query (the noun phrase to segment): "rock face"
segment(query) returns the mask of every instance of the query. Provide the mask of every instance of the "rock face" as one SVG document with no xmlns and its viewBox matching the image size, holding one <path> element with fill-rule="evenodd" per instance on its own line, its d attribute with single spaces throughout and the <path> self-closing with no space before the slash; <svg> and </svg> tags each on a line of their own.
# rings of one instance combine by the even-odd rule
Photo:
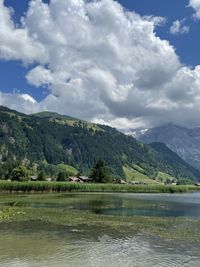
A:
<svg viewBox="0 0 200 267">
<path fill-rule="evenodd" d="M 140 130 L 134 132 L 134 136 L 140 141 L 147 144 L 154 142 L 160 142 L 164 143 L 172 150 L 188 163 L 193 166 L 200 170 L 200 128 L 194 128 L 190 129 L 171 124 L 158 127 L 147 130 L 145 132 Z"/>
</svg>

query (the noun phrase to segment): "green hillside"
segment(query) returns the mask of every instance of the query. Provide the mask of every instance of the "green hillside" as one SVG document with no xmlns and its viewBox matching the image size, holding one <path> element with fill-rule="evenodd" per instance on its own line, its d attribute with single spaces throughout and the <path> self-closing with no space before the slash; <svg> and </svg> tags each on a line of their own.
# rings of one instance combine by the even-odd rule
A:
<svg viewBox="0 0 200 267">
<path fill-rule="evenodd" d="M 200 176 L 200 173 L 182 160 L 174 153 L 163 145 L 145 145 L 141 144 L 132 137 L 124 135 L 111 127 L 90 123 L 55 113 L 43 112 L 38 114 L 26 115 L 4 107 L 0 107 L 0 139 L 1 177 L 18 163 L 27 165 L 32 168 L 45 165 L 45 169 L 49 170 L 54 166 L 62 163 L 71 166 L 82 173 L 88 174 L 90 169 L 96 162 L 100 158 L 104 160 L 106 164 L 110 169 L 114 177 L 118 176 L 123 177 L 127 176 L 127 169 L 133 168 L 136 176 L 141 174 L 148 178 L 153 179 L 161 172 L 177 178 L 189 178 L 197 181 Z"/>
<path fill-rule="evenodd" d="M 51 122 L 53 122 L 58 123 L 62 125 L 77 126 L 85 127 L 86 128 L 96 130 L 103 130 L 96 124 L 92 123 L 78 119 L 68 116 L 64 115 L 60 115 L 60 114 L 54 112 L 50 112 L 45 111 L 43 112 L 39 112 L 32 115 L 43 119 L 48 120 Z"/>
<path fill-rule="evenodd" d="M 145 174 L 144 175 L 144 171 L 139 167 L 139 169 L 138 170 L 137 165 L 133 166 L 135 167 L 125 166 L 123 166 L 123 169 L 125 176 L 127 182 L 139 182 L 151 184 L 155 184 L 159 182 L 155 181 L 157 180 L 151 179 Z"/>
</svg>

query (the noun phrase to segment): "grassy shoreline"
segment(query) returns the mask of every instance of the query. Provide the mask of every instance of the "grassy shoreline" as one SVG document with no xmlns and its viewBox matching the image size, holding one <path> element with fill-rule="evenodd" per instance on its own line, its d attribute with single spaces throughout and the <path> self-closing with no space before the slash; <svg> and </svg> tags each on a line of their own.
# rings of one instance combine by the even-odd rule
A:
<svg viewBox="0 0 200 267">
<path fill-rule="evenodd" d="M 65 182 L 16 182 L 0 181 L 0 192 L 30 192 L 34 193 L 35 192 L 118 192 L 141 193 L 183 193 L 192 191 L 196 191 L 200 190 L 200 187 L 196 186 L 186 185 L 178 185 L 180 186 L 174 185 L 132 185 L 124 184 L 126 185 L 114 184 L 88 184 Z"/>
</svg>

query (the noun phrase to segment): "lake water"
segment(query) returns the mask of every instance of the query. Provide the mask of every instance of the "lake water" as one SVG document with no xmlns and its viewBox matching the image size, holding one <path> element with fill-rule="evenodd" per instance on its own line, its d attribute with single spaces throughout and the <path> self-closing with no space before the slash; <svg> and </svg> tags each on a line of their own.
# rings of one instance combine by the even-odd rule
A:
<svg viewBox="0 0 200 267">
<path fill-rule="evenodd" d="M 58 215 L 62 214 L 67 216 L 71 211 L 90 216 L 103 216 L 105 221 L 101 224 L 86 225 L 86 223 L 74 225 L 65 225 L 58 220 L 58 222 L 46 222 L 36 219 L 27 220 L 23 222 L 0 223 L 0 266 L 5 267 L 47 267 L 62 267 L 66 266 L 73 267 L 102 267 L 119 267 L 135 267 L 167 266 L 178 267 L 200 267 L 200 243 L 163 239 L 157 236 L 129 230 L 122 231 L 123 225 L 113 231 L 106 223 L 106 219 L 112 216 L 117 221 L 124 218 L 124 225 L 126 225 L 126 221 L 141 217 L 145 219 L 155 217 L 159 220 L 160 217 L 169 220 L 176 218 L 180 219 L 177 231 L 181 227 L 185 227 L 184 223 L 184 219 L 194 220 L 198 222 L 200 219 L 200 193 L 181 194 L 85 194 L 27 195 L 0 195 L 0 211 L 13 204 L 25 210 L 38 210 L 47 211 L 50 216 L 55 216 L 56 211 L 61 211 Z M 195 229 L 199 232 L 200 228 Z M 90 219 L 94 217 L 88 217 Z"/>
</svg>

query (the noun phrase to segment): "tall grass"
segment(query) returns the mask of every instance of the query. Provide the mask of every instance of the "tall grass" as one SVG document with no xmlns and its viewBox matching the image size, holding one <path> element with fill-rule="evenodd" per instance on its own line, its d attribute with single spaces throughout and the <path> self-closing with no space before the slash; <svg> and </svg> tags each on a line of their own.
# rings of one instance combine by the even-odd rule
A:
<svg viewBox="0 0 200 267">
<path fill-rule="evenodd" d="M 63 182 L 14 182 L 0 181 L 0 191 L 3 192 L 74 192 L 114 192 L 121 192 L 144 193 L 181 193 L 193 190 L 193 191 L 200 190 L 200 187 L 191 186 L 187 186 L 183 185 L 179 186 L 154 185 L 131 185 L 109 184 L 87 184 Z"/>
</svg>

